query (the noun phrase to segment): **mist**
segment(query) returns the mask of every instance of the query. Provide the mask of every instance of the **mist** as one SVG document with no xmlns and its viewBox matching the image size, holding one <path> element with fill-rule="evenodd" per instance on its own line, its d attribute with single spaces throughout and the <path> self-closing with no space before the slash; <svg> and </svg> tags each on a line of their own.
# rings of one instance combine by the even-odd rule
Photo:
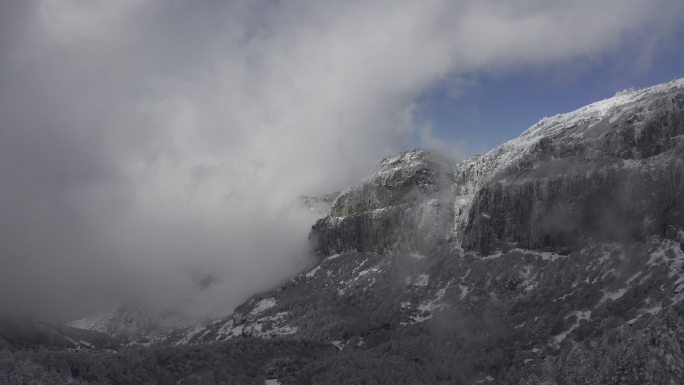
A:
<svg viewBox="0 0 684 385">
<path fill-rule="evenodd" d="M 547 1 L 382 1 L 361 2 L 243 1 L 43 0 L 1 3 L 0 10 L 0 306 L 6 313 L 31 312 L 71 319 L 115 304 L 136 301 L 183 309 L 194 315 L 225 315 L 250 294 L 273 287 L 313 263 L 306 235 L 316 218 L 298 202 L 298 196 L 338 191 L 371 171 L 381 158 L 395 151 L 419 145 L 443 150 L 451 158 L 463 157 L 463 145 L 436 139 L 415 100 L 439 83 L 461 84 L 459 78 L 561 65 L 572 60 L 597 61 L 619 48 L 649 46 L 645 55 L 657 55 L 684 12 L 684 4 L 675 0 Z"/>
</svg>

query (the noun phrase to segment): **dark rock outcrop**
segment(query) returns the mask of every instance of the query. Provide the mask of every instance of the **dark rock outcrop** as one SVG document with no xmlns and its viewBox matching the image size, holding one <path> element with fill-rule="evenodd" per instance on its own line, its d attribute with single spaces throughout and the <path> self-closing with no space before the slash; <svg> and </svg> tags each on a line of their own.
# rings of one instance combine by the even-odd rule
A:
<svg viewBox="0 0 684 385">
<path fill-rule="evenodd" d="M 675 239 L 678 231 L 684 227 L 684 111 L 681 104 L 684 94 L 682 87 L 651 90 L 635 91 L 624 96 L 627 100 L 607 107 L 582 110 L 582 119 L 578 119 L 579 112 L 562 115 L 551 121 L 543 121 L 531 129 L 530 136 L 536 136 L 525 152 L 489 179 L 475 194 L 462 236 L 463 246 L 486 252 L 510 245 L 535 249 L 557 249 L 582 247 L 588 240 L 603 241 L 643 240 L 649 234 Z"/>
<path fill-rule="evenodd" d="M 318 254 L 325 255 L 346 251 L 375 252 L 410 250 L 426 252 L 446 238 L 450 231 L 453 216 L 451 211 L 450 194 L 453 179 L 449 161 L 427 151 L 414 150 L 383 160 L 378 171 L 358 185 L 341 193 L 334 202 L 329 216 L 318 221 L 312 228 L 311 238 L 316 242 Z"/>
</svg>

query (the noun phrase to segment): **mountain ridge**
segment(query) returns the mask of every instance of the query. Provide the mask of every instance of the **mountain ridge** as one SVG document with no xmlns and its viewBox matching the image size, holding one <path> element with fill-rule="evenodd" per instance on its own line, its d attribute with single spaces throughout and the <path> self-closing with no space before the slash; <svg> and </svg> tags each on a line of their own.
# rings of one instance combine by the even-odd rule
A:
<svg viewBox="0 0 684 385">
<path fill-rule="evenodd" d="M 171 332 L 158 342 L 166 346 L 225 343 L 244 338 L 309 341 L 329 346 L 335 350 L 292 371 L 268 372 L 286 383 L 337 383 L 372 378 L 393 382 L 376 374 L 389 366 L 403 375 L 393 383 L 488 383 L 565 384 L 583 378 L 589 383 L 684 383 L 684 158 L 684 78 L 645 89 L 626 91 L 576 110 L 543 119 L 515 138 L 485 153 L 456 163 L 424 150 L 406 151 L 382 160 L 377 171 L 335 197 L 327 216 L 314 223 L 309 239 L 316 244 L 317 264 L 275 289 L 254 295 L 225 318 Z"/>
</svg>

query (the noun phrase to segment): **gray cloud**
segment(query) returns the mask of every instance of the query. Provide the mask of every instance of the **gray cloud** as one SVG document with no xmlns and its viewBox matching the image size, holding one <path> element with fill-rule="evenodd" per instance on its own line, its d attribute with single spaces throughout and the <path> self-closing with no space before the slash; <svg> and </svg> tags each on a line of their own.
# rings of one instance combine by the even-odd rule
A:
<svg viewBox="0 0 684 385">
<path fill-rule="evenodd" d="M 285 279 L 307 265 L 306 235 L 314 217 L 295 206 L 298 194 L 333 191 L 357 179 L 386 154 L 409 144 L 412 137 L 421 137 L 427 146 L 456 151 L 460 145 L 439 143 L 416 107 L 413 99 L 440 81 L 485 73 L 555 65 L 576 58 L 598 58 L 617 49 L 647 45 L 652 56 L 682 15 L 684 6 L 675 0 L 541 1 L 381 1 L 365 2 L 249 1 L 83 1 L 46 0 L 30 2 L 3 2 L 0 6 L 0 200 L 0 300 L 6 309 L 56 312 L 64 317 L 124 299 L 141 298 L 226 314 L 242 298 Z M 198 277 L 212 273 L 220 283 L 199 294 L 193 288 Z"/>
</svg>

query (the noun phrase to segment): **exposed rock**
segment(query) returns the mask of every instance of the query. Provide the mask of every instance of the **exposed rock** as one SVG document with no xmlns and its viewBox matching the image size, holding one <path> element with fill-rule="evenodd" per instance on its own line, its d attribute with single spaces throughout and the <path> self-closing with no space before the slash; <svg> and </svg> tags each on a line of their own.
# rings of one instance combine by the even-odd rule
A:
<svg viewBox="0 0 684 385">
<path fill-rule="evenodd" d="M 449 161 L 433 153 L 423 150 L 414 150 L 401 153 L 381 161 L 379 170 L 357 185 L 341 193 L 333 204 L 330 215 L 334 217 L 341 217 L 368 212 L 374 210 L 418 202 L 432 197 L 437 193 L 449 188 L 453 181 Z"/>
<path fill-rule="evenodd" d="M 482 156 L 465 162 L 456 168 L 457 190 L 473 198 L 461 209 L 460 234 L 464 246 L 486 252 L 510 245 L 532 248 L 552 249 L 583 246 L 590 239 L 607 241 L 643 240 L 648 234 L 676 238 L 677 229 L 684 228 L 684 112 L 681 102 L 684 97 L 684 82 L 679 81 L 643 90 L 634 90 L 570 113 L 543 120 L 516 139 Z"/>
<path fill-rule="evenodd" d="M 650 234 L 676 239 L 684 224 L 684 81 L 679 80 L 645 89 L 625 91 L 610 99 L 598 102 L 569 113 L 543 119 L 520 136 L 483 155 L 479 155 L 453 166 L 439 156 L 420 150 L 405 152 L 382 161 L 379 171 L 338 196 L 328 216 L 316 222 L 311 235 L 321 255 L 352 250 L 362 252 L 414 251 L 427 253 L 444 240 L 456 237 L 466 249 L 474 249 L 487 253 L 498 248 L 519 247 L 534 249 L 567 250 L 581 247 L 591 241 L 642 240 Z"/>
<path fill-rule="evenodd" d="M 313 227 L 311 237 L 316 242 L 318 254 L 329 255 L 338 252 L 354 250 L 361 252 L 380 252 L 408 250 L 427 252 L 448 236 L 453 218 L 450 201 L 453 178 L 448 161 L 432 153 L 421 150 L 413 150 L 381 161 L 379 171 L 367 178 L 356 186 L 341 193 L 334 202 L 329 216 L 318 221 Z"/>
</svg>

